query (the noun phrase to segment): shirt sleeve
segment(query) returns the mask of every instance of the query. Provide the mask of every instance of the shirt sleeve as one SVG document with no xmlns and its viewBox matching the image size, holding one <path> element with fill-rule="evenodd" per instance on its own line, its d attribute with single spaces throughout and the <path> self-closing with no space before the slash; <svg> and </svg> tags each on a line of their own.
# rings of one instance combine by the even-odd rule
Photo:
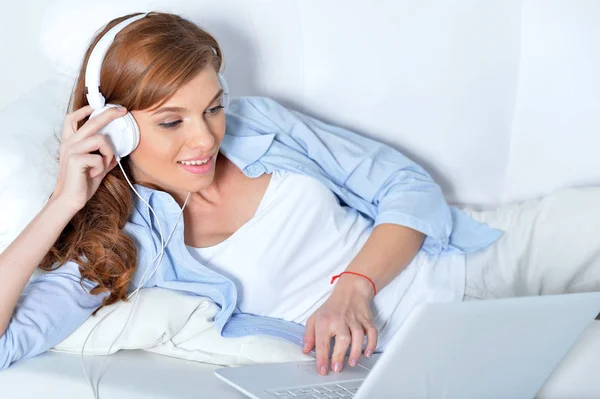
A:
<svg viewBox="0 0 600 399">
<path fill-rule="evenodd" d="M 106 293 L 95 295 L 88 293 L 97 284 L 85 279 L 81 283 L 78 265 L 74 262 L 69 262 L 54 271 L 46 272 L 40 276 L 31 280 L 25 287 L 20 297 L 6 331 L 0 338 L 0 370 L 5 369 L 17 361 L 35 356 L 52 348 L 66 338 L 80 326 L 101 304 Z"/>
<path fill-rule="evenodd" d="M 451 208 L 447 203 L 441 188 L 422 167 L 397 150 L 388 145 L 339 126 L 329 124 L 294 110 L 285 108 L 274 100 L 264 97 L 246 97 L 248 102 L 263 116 L 263 128 L 276 130 L 283 140 L 308 157 L 332 180 L 340 186 L 342 194 L 347 191 L 346 202 L 350 205 L 356 204 L 355 196 L 373 206 L 374 226 L 386 223 L 402 225 L 424 233 L 426 237 L 422 248 L 430 253 L 437 253 L 449 246 L 453 225 Z"/>
</svg>

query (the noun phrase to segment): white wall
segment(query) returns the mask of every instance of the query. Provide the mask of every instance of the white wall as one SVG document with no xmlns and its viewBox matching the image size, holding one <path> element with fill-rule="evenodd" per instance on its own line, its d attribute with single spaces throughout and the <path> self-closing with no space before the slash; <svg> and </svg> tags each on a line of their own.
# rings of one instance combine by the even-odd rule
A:
<svg viewBox="0 0 600 399">
<path fill-rule="evenodd" d="M 178 12 L 213 32 L 224 49 L 227 79 L 233 95 L 267 95 L 330 123 L 347 127 L 395 146 L 428 169 L 444 189 L 449 202 L 487 207 L 546 194 L 556 189 L 576 185 L 597 185 L 600 180 L 600 73 L 600 0 L 420 0 L 379 0 L 374 8 L 367 0 L 55 0 L 0 0 L 6 25 L 0 25 L 0 107 L 49 76 L 51 68 L 38 50 L 39 25 L 46 5 L 54 2 L 45 33 L 46 49 L 63 71 L 78 72 L 81 55 L 93 33 L 110 19 L 130 12 L 160 8 Z M 66 24 L 79 34 L 65 38 L 61 36 Z M 364 49 L 366 56 L 357 57 L 356 48 Z M 367 78 L 355 79 L 368 71 Z"/>
<path fill-rule="evenodd" d="M 41 82 L 49 78 L 51 71 L 50 67 L 39 51 L 39 26 L 45 7 L 52 0 L 27 0 L 23 1 L 5 0 L 0 0 L 0 5 L 2 20 L 0 27 L 0 109 L 16 97 L 26 92 Z"/>
</svg>

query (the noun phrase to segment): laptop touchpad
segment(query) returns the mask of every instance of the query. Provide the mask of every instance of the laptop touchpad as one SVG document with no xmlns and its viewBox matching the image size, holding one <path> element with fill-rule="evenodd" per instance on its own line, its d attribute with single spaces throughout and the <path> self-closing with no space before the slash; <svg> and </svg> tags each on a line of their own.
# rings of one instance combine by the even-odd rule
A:
<svg viewBox="0 0 600 399">
<path fill-rule="evenodd" d="M 373 354 L 372 356 L 368 358 L 362 355 L 358 363 L 358 364 L 364 367 L 369 370 L 371 370 L 372 369 L 379 358 L 381 354 Z"/>
</svg>

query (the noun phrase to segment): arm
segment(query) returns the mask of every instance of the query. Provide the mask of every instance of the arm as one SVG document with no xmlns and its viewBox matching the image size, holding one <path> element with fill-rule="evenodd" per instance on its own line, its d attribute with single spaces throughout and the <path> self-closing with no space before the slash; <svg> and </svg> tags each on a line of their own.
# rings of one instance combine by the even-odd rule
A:
<svg viewBox="0 0 600 399">
<path fill-rule="evenodd" d="M 50 200 L 9 246 L 0 255 L 0 336 L 5 332 L 14 309 L 24 288 L 34 271 L 56 241 L 61 233 L 73 216 L 72 212 L 68 211 L 58 202 Z"/>
<path fill-rule="evenodd" d="M 422 245 L 424 238 L 423 234 L 410 228 L 393 224 L 382 224 L 375 227 L 366 242 L 347 268 L 346 271 L 356 272 L 368 276 L 374 283 L 378 292 L 396 277 L 414 258 Z M 369 281 L 363 278 L 344 274 L 339 279 L 336 285 L 337 290 L 347 289 L 351 292 L 359 294 L 371 300 L 373 296 L 373 288 Z M 375 351 L 375 344 L 366 348 Z M 371 344 L 373 340 L 369 340 L 369 344 Z"/>
<path fill-rule="evenodd" d="M 331 338 L 335 336 L 335 343 L 332 355 L 331 366 L 334 371 L 341 372 L 348 347 L 351 347 L 348 361 L 351 366 L 355 366 L 359 360 L 362 352 L 364 336 L 368 338 L 364 353 L 367 357 L 374 353 L 377 345 L 378 331 L 373 323 L 370 305 L 374 295 L 373 285 L 366 279 L 356 275 L 343 274 L 337 281 L 335 288 L 328 299 L 307 321 L 304 339 L 304 353 L 309 353 L 316 345 L 317 370 L 323 375 L 327 375 L 331 342 Z M 368 276 L 374 283 L 378 291 L 382 289 L 401 272 L 413 259 L 421 247 L 424 237 L 422 233 L 407 227 L 394 224 L 380 224 L 374 228 L 364 245 L 346 269 L 346 271 L 356 272 Z"/>
<path fill-rule="evenodd" d="M 78 265 L 74 262 L 69 262 L 58 269 L 44 274 L 28 283 L 22 292 L 6 330 L 0 338 L 0 370 L 5 369 L 15 362 L 38 355 L 52 348 L 66 338 L 89 318 L 92 313 L 100 306 L 105 295 L 92 295 L 88 292 L 96 285 L 86 280 L 81 285 Z"/>
<path fill-rule="evenodd" d="M 71 212 L 61 206 L 58 202 L 51 200 L 47 204 L 0 256 L 0 370 L 5 369 L 15 361 L 36 355 L 49 349 L 64 339 L 86 320 L 102 302 L 103 295 L 94 296 L 88 293 L 94 285 L 84 280 L 82 289 L 80 282 L 80 275 L 77 263 L 69 262 L 57 270 L 46 273 L 27 284 L 33 272 L 71 218 Z"/>
<path fill-rule="evenodd" d="M 50 348 L 65 338 L 89 317 L 102 302 L 104 295 L 94 296 L 88 293 L 93 288 L 90 281 L 81 281 L 77 263 L 69 262 L 59 268 L 27 284 L 33 272 L 57 240 L 70 220 L 87 202 L 96 191 L 105 176 L 116 164 L 112 149 L 105 136 L 96 134 L 103 126 L 125 113 L 125 109 L 113 108 L 87 121 L 77 130 L 78 124 L 93 112 L 89 105 L 68 114 L 64 119 L 60 152 L 59 174 L 53 195 L 47 204 L 0 256 L 0 369 L 6 368 L 14 361 L 40 353 Z M 101 154 L 93 154 L 97 150 Z"/>
</svg>

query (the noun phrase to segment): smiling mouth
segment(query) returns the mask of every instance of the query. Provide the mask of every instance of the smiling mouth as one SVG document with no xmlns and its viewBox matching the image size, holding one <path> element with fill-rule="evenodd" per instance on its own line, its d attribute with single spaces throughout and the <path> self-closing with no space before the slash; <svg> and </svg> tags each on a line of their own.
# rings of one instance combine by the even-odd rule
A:
<svg viewBox="0 0 600 399">
<path fill-rule="evenodd" d="M 177 161 L 177 163 L 189 166 L 194 166 L 203 165 L 207 163 L 211 160 L 212 156 L 203 160 L 197 160 L 181 161 Z"/>
</svg>

